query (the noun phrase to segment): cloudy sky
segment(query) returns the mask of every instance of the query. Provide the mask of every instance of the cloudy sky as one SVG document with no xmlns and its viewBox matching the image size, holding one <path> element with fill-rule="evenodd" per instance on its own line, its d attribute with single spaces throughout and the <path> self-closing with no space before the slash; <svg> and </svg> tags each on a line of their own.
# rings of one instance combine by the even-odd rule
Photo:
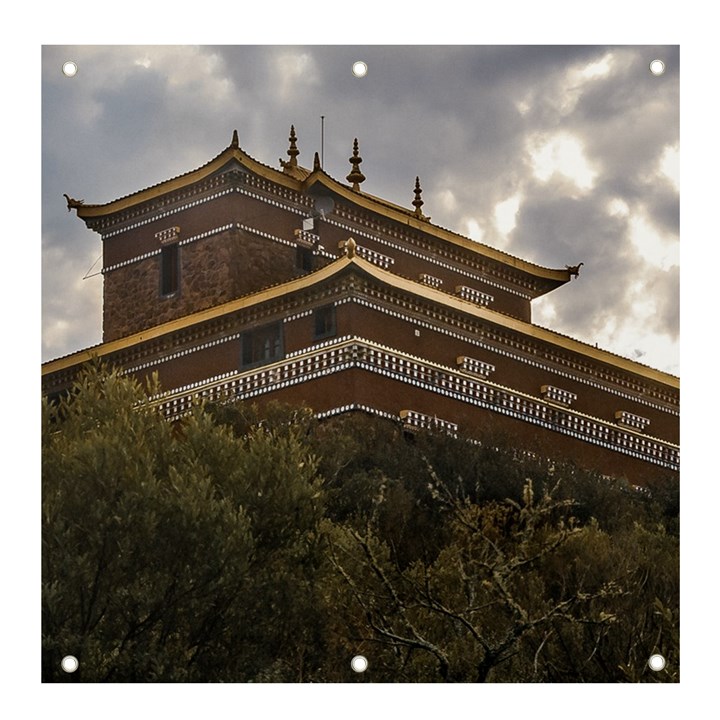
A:
<svg viewBox="0 0 720 720">
<path fill-rule="evenodd" d="M 325 170 L 345 182 L 354 137 L 359 138 L 365 191 L 411 208 L 415 175 L 421 176 L 425 212 L 440 225 L 534 263 L 555 268 L 584 262 L 580 278 L 534 303 L 534 322 L 670 373 L 678 374 L 679 284 L 679 48 L 675 46 L 49 46 L 42 51 L 42 264 L 43 361 L 101 341 L 101 239 L 66 209 L 62 194 L 101 204 L 200 166 L 227 146 L 236 127 L 242 148 L 256 159 L 276 167 L 285 154 L 290 123 L 296 126 L 301 163 L 308 167 L 321 142 L 321 116 L 325 115 Z M 368 74 L 360 79 L 351 73 L 354 60 L 367 62 Z M 62 64 L 69 59 L 77 63 L 78 72 L 72 79 L 62 74 Z M 656 77 L 648 68 L 655 58 L 665 62 L 665 73 Z"/>
<path fill-rule="evenodd" d="M 14 7 L 5 44 L 5 96 L 16 111 L 3 113 L 6 204 L 10 211 L 11 252 L 2 289 L 7 307 L 5 335 L 31 351 L 8 354 L 11 401 L 4 422 L 10 423 L 6 477 L 30 479 L 12 484 L 21 501 L 8 504 L 4 561 L 14 589 L 4 600 L 12 637 L 1 665 L 19 699 L 55 709 L 56 698 L 38 691 L 36 678 L 37 638 L 39 463 L 36 434 L 27 431 L 16 443 L 17 428 L 40 427 L 26 390 L 37 382 L 36 341 L 26 342 L 29 327 L 41 326 L 43 361 L 97 343 L 101 338 L 101 276 L 83 279 L 100 255 L 100 239 L 65 209 L 62 193 L 102 203 L 201 165 L 228 145 L 234 127 L 246 152 L 269 165 L 285 154 L 289 124 L 296 124 L 303 163 L 308 164 L 320 144 L 320 115 L 326 116 L 325 166 L 339 180 L 347 175 L 352 138 L 359 137 L 367 191 L 410 207 L 415 174 L 422 177 L 426 212 L 438 223 L 546 266 L 585 263 L 583 275 L 535 307 L 535 321 L 673 373 L 678 373 L 677 258 L 678 47 L 682 51 L 683 231 L 683 476 L 683 587 L 684 692 L 655 698 L 606 687 L 588 703 L 588 687 L 572 695 L 588 718 L 606 718 L 609 700 L 646 714 L 651 707 L 664 717 L 679 713 L 698 684 L 711 687 L 716 667 L 706 619 L 715 613 L 713 575 L 705 571 L 707 549 L 715 543 L 717 483 L 691 482 L 715 466 L 716 424 L 701 419 L 717 393 L 715 355 L 705 351 L 718 257 L 716 171 L 718 161 L 716 28 L 700 5 L 608 0 L 599 5 L 565 2 L 478 4 L 448 0 L 436 5 L 326 2 L 235 5 L 209 0 L 186 9 L 126 0 L 121 9 L 79 0 L 45 5 L 41 14 L 30 2 Z M 108 705 L 108 687 L 96 695 L 88 689 L 72 698 L 75 717 L 95 717 L 99 702 L 110 717 L 127 717 L 126 691 Z M 125 47 L 123 43 L 195 43 L 209 40 L 230 43 L 368 43 L 362 47 Z M 219 698 L 211 694 L 146 696 L 142 700 L 164 712 L 175 696 L 196 716 Z M 335 717 L 337 705 L 307 704 L 305 695 L 290 709 L 296 716 Z M 363 692 L 341 707 L 344 717 L 365 717 L 370 686 L 357 685 Z M 523 706 L 539 717 L 558 706 L 551 687 L 543 704 L 534 693 Z M 444 712 L 448 698 L 413 688 L 413 697 Z M 467 47 L 382 48 L 377 43 L 468 43 Z M 482 690 L 501 710 L 509 707 L 501 687 Z M 475 702 L 477 690 L 470 687 L 453 689 L 453 700 Z M 646 71 L 655 56 L 666 61 L 666 74 L 655 78 Z M 354 79 L 349 66 L 358 58 L 368 62 L 368 76 Z M 79 63 L 78 76 L 64 78 L 60 65 L 70 58 Z M 113 47 L 59 46 L 66 42 L 113 43 Z M 42 261 L 42 319 L 36 279 Z M 39 190 L 42 194 L 42 229 L 36 219 Z M 531 43 L 530 47 L 492 47 L 493 43 Z M 254 701 L 243 693 L 232 707 Z M 623 43 L 583 48 L 576 43 Z"/>
</svg>

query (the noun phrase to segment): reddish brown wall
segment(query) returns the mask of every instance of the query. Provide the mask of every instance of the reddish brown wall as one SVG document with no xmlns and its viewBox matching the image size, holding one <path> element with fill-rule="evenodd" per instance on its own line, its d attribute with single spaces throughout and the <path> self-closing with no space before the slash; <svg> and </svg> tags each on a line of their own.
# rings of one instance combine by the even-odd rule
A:
<svg viewBox="0 0 720 720">
<path fill-rule="evenodd" d="M 271 285 L 286 281 L 300 274 L 296 266 L 296 248 L 283 245 L 236 230 L 230 230 L 180 247 L 180 284 L 178 292 L 170 296 L 162 296 L 160 292 L 160 259 L 159 255 L 121 267 L 106 274 L 105 278 L 104 325 L 104 342 L 110 341 L 139 331 L 228 301 Z"/>
<path fill-rule="evenodd" d="M 540 389 L 542 385 L 553 385 L 577 394 L 577 400 L 571 405 L 572 409 L 614 423 L 616 410 L 623 410 L 650 419 L 647 434 L 675 443 L 679 443 L 679 422 L 678 417 L 638 402 L 609 393 L 597 387 L 554 373 L 550 370 L 533 365 L 433 330 L 422 327 L 410 321 L 389 316 L 377 310 L 351 303 L 347 307 L 352 308 L 351 317 L 346 323 L 349 332 L 410 354 L 452 367 L 456 367 L 456 357 L 464 355 L 496 366 L 496 370 L 489 378 L 492 382 L 520 391 L 532 396 L 541 397 Z"/>
<path fill-rule="evenodd" d="M 118 234 L 104 239 L 103 248 L 103 266 L 106 267 L 135 258 L 145 253 L 160 248 L 160 243 L 154 235 L 171 227 L 180 227 L 180 241 L 232 223 L 239 223 L 277 236 L 290 241 L 294 241 L 294 230 L 301 227 L 302 220 L 299 215 L 237 193 L 231 193 L 196 205 L 135 227 L 131 227 Z"/>
<path fill-rule="evenodd" d="M 604 474 L 625 477 L 635 485 L 649 485 L 656 478 L 674 474 L 662 467 L 555 432 L 525 423 L 515 421 L 511 418 L 450 399 L 422 389 L 414 388 L 367 371 L 352 369 L 251 398 L 250 402 L 262 405 L 273 400 L 310 407 L 317 413 L 356 403 L 397 416 L 400 410 L 409 409 L 457 423 L 465 434 L 473 436 L 502 438 L 538 455 L 576 463 L 580 467 L 598 470 Z"/>
<path fill-rule="evenodd" d="M 198 205 L 146 224 L 129 229 L 104 241 L 104 261 L 105 273 L 103 315 L 104 341 L 109 341 L 236 298 L 291 279 L 304 273 L 298 269 L 294 231 L 302 226 L 301 216 L 252 198 L 233 193 Z M 179 242 L 229 224 L 257 229 L 292 244 L 288 245 L 239 229 L 230 229 L 180 245 L 180 291 L 164 298 L 160 291 L 160 254 L 137 261 L 143 254 L 160 251 L 161 245 L 155 234 L 172 227 L 180 227 Z"/>
<path fill-rule="evenodd" d="M 336 337 L 352 335 L 452 368 L 457 367 L 456 358 L 465 355 L 496 366 L 489 378 L 492 382 L 541 399 L 541 385 L 552 385 L 576 394 L 578 398 L 571 405 L 571 409 L 614 424 L 616 411 L 623 410 L 647 418 L 651 421 L 644 434 L 673 443 L 679 443 L 679 422 L 677 416 L 627 397 L 617 395 L 585 382 L 554 373 L 550 367 L 540 367 L 422 326 L 406 319 L 393 317 L 350 301 L 336 307 Z M 240 371 L 240 342 L 237 338 L 204 350 L 180 356 L 159 366 L 163 387 L 169 389 L 205 379 L 221 373 Z M 282 324 L 284 354 L 297 352 L 316 343 L 314 335 L 314 317 L 311 313 Z M 405 395 L 412 391 L 403 385 Z"/>
<path fill-rule="evenodd" d="M 154 221 L 129 228 L 104 240 L 105 289 L 104 294 L 104 340 L 109 341 L 212 306 L 290 279 L 298 275 L 295 232 L 302 226 L 302 215 L 239 193 L 230 193 L 176 212 Z M 443 279 L 441 290 L 454 295 L 456 286 L 464 285 L 493 296 L 491 308 L 529 322 L 531 312 L 529 300 L 479 280 L 360 236 L 357 241 L 363 246 L 393 258 L 396 262 L 389 269 L 394 273 L 417 281 L 423 272 Z M 170 297 L 160 297 L 160 242 L 155 234 L 173 227 L 179 227 L 178 240 L 182 242 L 226 225 L 241 226 L 257 229 L 291 244 L 287 245 L 238 229 L 228 230 L 180 245 L 180 291 Z M 321 243 L 329 253 L 341 255 L 338 244 L 348 239 L 350 233 L 329 223 L 317 221 L 317 231 Z M 316 267 L 326 264 L 328 259 L 316 259 Z M 422 254 L 433 258 L 431 250 L 421 250 Z M 136 259 L 148 253 L 157 254 L 141 260 Z M 393 238 L 394 245 L 404 245 L 403 241 Z M 408 245 L 408 249 L 416 253 L 419 249 Z M 437 260 L 444 263 L 448 261 L 438 256 Z"/>
<path fill-rule="evenodd" d="M 477 278 L 468 276 L 443 266 L 453 262 L 430 251 L 414 247 L 399 239 L 392 238 L 393 244 L 401 246 L 406 245 L 411 252 L 407 253 L 359 235 L 355 241 L 361 246 L 393 258 L 394 263 L 387 268 L 392 273 L 418 282 L 421 274 L 425 273 L 439 278 L 443 281 L 438 290 L 454 295 L 456 287 L 462 285 L 478 290 L 495 298 L 489 307 L 525 321 L 530 321 L 531 309 L 529 300 Z M 327 223 L 319 222 L 318 226 L 322 244 L 331 252 L 338 252 L 338 244 L 345 242 L 352 233 L 346 230 Z M 412 254 L 419 253 L 430 258 L 430 261 Z M 471 269 L 472 274 L 479 276 L 479 271 Z"/>
</svg>

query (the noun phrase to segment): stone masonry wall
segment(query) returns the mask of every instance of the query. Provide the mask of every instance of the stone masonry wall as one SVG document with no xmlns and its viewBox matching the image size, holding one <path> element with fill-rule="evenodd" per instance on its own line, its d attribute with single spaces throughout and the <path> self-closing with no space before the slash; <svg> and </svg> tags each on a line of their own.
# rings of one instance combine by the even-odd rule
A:
<svg viewBox="0 0 720 720">
<path fill-rule="evenodd" d="M 292 279 L 302 272 L 296 268 L 296 249 L 237 230 L 229 230 L 180 247 L 179 290 L 172 295 L 162 297 L 160 289 L 160 256 L 158 255 L 112 270 L 105 275 L 103 337 L 105 343 L 231 300 L 266 287 Z"/>
</svg>

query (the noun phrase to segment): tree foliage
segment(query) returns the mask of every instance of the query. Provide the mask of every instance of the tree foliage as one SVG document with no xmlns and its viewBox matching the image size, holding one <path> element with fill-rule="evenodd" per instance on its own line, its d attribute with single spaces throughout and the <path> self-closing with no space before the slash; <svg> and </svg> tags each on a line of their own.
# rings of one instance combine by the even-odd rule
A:
<svg viewBox="0 0 720 720">
<path fill-rule="evenodd" d="M 430 432 L 407 436 L 397 424 L 356 413 L 317 423 L 308 409 L 241 404 L 197 408 L 180 422 L 168 424 L 148 399 L 158 388 L 146 388 L 101 366 L 90 366 L 66 398 L 43 406 L 43 679 L 47 681 L 404 682 L 630 682 L 679 680 L 677 482 L 658 477 L 654 492 L 638 493 L 622 482 L 517 451 L 512 442 L 495 437 L 479 443 Z M 350 659 L 359 653 L 369 658 L 369 670 L 361 675 L 350 670 Z M 668 660 L 665 671 L 650 671 L 646 660 L 657 651 Z M 59 668 L 62 656 L 76 655 L 80 670 L 68 675 Z"/>
<path fill-rule="evenodd" d="M 290 426 L 285 433 L 256 426 L 241 440 L 199 408 L 179 426 L 169 425 L 148 402 L 146 393 L 135 383 L 94 367 L 81 380 L 71 395 L 56 406 L 45 405 L 43 436 L 43 670 L 45 679 L 148 681 L 248 680 L 267 667 L 267 655 L 282 645 L 291 629 L 267 612 L 280 605 L 284 593 L 311 605 L 304 567 L 318 551 L 313 529 L 321 512 L 321 491 L 317 483 L 315 462 Z M 74 654 L 80 661 L 79 672 L 65 677 L 58 668 L 64 654 Z"/>
</svg>

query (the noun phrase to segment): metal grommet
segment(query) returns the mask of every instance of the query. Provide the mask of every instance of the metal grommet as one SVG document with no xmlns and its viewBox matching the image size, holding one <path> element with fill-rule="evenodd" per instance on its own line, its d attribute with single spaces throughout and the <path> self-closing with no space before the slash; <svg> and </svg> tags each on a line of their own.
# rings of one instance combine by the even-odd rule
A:
<svg viewBox="0 0 720 720">
<path fill-rule="evenodd" d="M 653 671 L 658 672 L 663 670 L 666 666 L 666 659 L 660 654 L 654 654 L 650 656 L 648 661 L 648 665 Z"/>
<path fill-rule="evenodd" d="M 79 662 L 75 656 L 70 655 L 63 657 L 60 664 L 63 671 L 67 673 L 72 673 L 76 671 L 79 666 Z"/>
<path fill-rule="evenodd" d="M 362 61 L 357 61 L 353 63 L 352 70 L 353 74 L 357 77 L 364 77 L 367 73 L 368 67 L 366 63 Z"/>
<path fill-rule="evenodd" d="M 653 75 L 658 76 L 664 74 L 665 70 L 665 63 L 659 59 L 655 59 L 650 63 L 649 67 L 650 71 Z"/>
</svg>

